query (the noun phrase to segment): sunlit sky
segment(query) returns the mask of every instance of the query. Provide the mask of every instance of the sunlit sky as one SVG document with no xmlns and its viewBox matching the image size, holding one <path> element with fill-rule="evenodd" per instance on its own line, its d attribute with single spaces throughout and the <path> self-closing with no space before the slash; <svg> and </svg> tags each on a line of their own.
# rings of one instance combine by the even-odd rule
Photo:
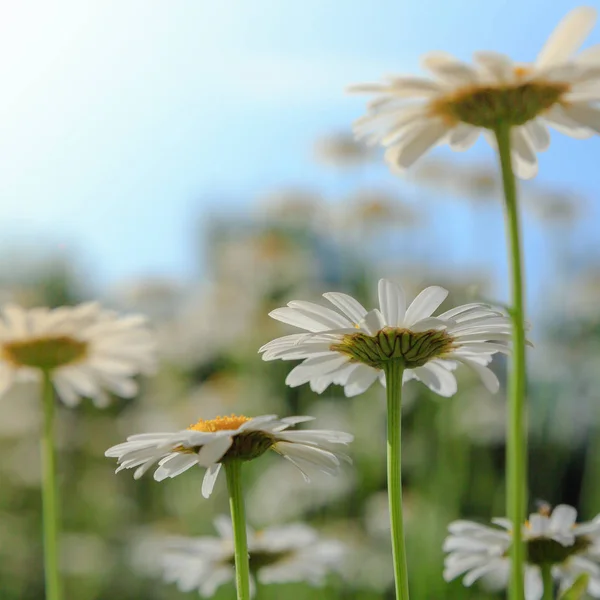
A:
<svg viewBox="0 0 600 600">
<path fill-rule="evenodd" d="M 195 267 L 195 223 L 215 198 L 225 199 L 219 210 L 238 212 L 249 199 L 276 187 L 299 184 L 329 189 L 332 175 L 313 162 L 310 149 L 316 135 L 346 128 L 363 110 L 365 100 L 343 94 L 349 83 L 375 80 L 388 73 L 418 71 L 419 54 L 439 48 L 467 59 L 475 49 L 503 50 L 522 60 L 532 60 L 554 26 L 574 4 L 564 0 L 488 0 L 418 0 L 306 0 L 299 2 L 276 0 L 103 0 L 36 2 L 3 0 L 0 23 L 1 128 L 0 143 L 0 232 L 5 244 L 36 246 L 41 239 L 59 252 L 74 253 L 89 266 L 88 277 L 96 282 L 113 283 L 133 275 L 189 276 Z M 540 157 L 540 181 L 575 187 L 592 198 L 600 186 L 600 139 L 577 141 L 555 134 L 550 151 Z M 482 143 L 470 152 L 475 157 L 492 155 Z M 598 220 L 582 225 L 588 236 L 593 236 Z M 600 27 L 596 27 L 587 44 L 600 43 Z M 382 167 L 380 176 L 393 180 Z"/>
</svg>

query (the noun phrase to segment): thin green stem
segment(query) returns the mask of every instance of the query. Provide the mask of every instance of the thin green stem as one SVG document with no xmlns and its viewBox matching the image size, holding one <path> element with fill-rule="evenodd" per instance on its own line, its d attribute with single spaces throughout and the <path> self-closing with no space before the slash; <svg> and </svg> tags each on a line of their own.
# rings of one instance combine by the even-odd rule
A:
<svg viewBox="0 0 600 600">
<path fill-rule="evenodd" d="M 56 477 L 56 455 L 54 429 L 55 401 L 53 387 L 50 373 L 45 371 L 42 380 L 42 399 L 44 407 L 44 421 L 41 448 L 41 457 L 43 473 L 42 494 L 43 516 L 43 535 L 46 600 L 61 600 L 62 596 L 59 568 L 59 551 L 58 547 L 59 525 L 58 497 Z"/>
<path fill-rule="evenodd" d="M 554 600 L 554 588 L 550 564 L 545 564 L 541 566 L 541 570 L 543 585 L 543 600 Z"/>
<path fill-rule="evenodd" d="M 232 460 L 225 465 L 225 469 L 230 500 L 230 509 L 232 521 L 234 540 L 237 600 L 250 600 L 250 584 L 249 561 L 245 512 L 241 481 L 241 462 L 238 460 Z"/>
<path fill-rule="evenodd" d="M 387 470 L 389 505 L 396 594 L 396 600 L 409 600 L 409 594 L 403 520 L 401 466 L 401 413 L 402 381 L 404 369 L 403 363 L 398 360 L 392 360 L 387 363 L 385 368 L 387 397 Z"/>
<path fill-rule="evenodd" d="M 527 491 L 527 448 L 525 391 L 526 393 L 526 370 L 523 279 L 521 237 L 515 177 L 512 169 L 511 156 L 510 127 L 506 125 L 499 125 L 495 131 L 498 147 L 505 199 L 505 211 L 510 270 L 512 303 L 511 314 L 513 325 L 513 353 L 509 379 L 509 392 L 507 450 L 507 516 L 513 524 L 513 542 L 511 548 L 511 577 L 509 589 L 509 600 L 523 600 L 524 596 L 523 568 L 526 557 L 522 540 L 521 525 L 525 519 Z"/>
</svg>

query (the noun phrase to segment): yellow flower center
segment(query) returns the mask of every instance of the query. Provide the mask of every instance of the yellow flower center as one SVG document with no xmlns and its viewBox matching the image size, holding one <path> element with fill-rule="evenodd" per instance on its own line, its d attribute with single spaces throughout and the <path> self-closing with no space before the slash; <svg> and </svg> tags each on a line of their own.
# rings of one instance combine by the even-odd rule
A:
<svg viewBox="0 0 600 600">
<path fill-rule="evenodd" d="M 245 423 L 251 420 L 251 418 L 241 415 L 232 414 L 228 416 L 219 416 L 210 420 L 199 419 L 196 423 L 189 426 L 187 429 L 202 432 L 215 432 L 225 430 L 235 430 Z"/>
<path fill-rule="evenodd" d="M 482 128 L 495 129 L 501 124 L 507 124 L 511 126 L 519 126 L 533 119 L 541 113 L 549 109 L 555 104 L 560 102 L 563 95 L 569 91 L 570 87 L 567 83 L 540 81 L 529 81 L 501 86 L 485 85 L 466 87 L 433 101 L 429 106 L 430 114 L 441 118 L 451 126 L 461 122 Z M 527 68 L 515 68 L 518 78 L 527 74 Z"/>
<path fill-rule="evenodd" d="M 429 330 L 421 332 L 413 332 L 407 329 L 386 327 L 372 337 L 364 333 L 348 334 L 344 335 L 341 341 L 331 345 L 330 350 L 348 355 L 352 362 L 359 362 L 381 370 L 386 363 L 392 360 L 402 360 L 405 368 L 415 368 L 425 364 L 434 358 L 442 356 L 454 349 L 454 339 L 443 330 Z"/>
<path fill-rule="evenodd" d="M 0 353 L 2 358 L 16 367 L 31 367 L 46 370 L 50 370 L 80 361 L 86 356 L 88 347 L 87 343 L 67 336 L 50 336 L 50 337 L 19 340 L 4 343 L 0 349 Z"/>
<path fill-rule="evenodd" d="M 221 459 L 222 464 L 234 459 L 245 461 L 252 460 L 259 457 L 272 447 L 276 440 L 272 434 L 259 430 L 241 431 L 233 436 L 232 445 Z M 233 414 L 229 416 L 220 416 L 210 420 L 200 420 L 187 428 L 190 430 L 211 433 L 228 430 L 236 430 L 252 419 L 249 417 Z M 175 448 L 176 451 L 186 453 L 199 452 L 202 446 L 187 448 L 182 446 Z"/>
</svg>

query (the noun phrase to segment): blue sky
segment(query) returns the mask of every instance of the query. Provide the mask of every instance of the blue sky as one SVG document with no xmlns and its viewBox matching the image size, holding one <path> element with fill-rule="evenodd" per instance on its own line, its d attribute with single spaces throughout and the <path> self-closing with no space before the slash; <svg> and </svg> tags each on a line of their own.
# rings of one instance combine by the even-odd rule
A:
<svg viewBox="0 0 600 600">
<path fill-rule="evenodd" d="M 350 83 L 375 80 L 388 73 L 418 71 L 418 56 L 432 49 L 444 49 L 466 59 L 476 49 L 499 49 L 523 60 L 532 60 L 554 26 L 574 4 L 566 1 L 428 0 L 306 0 L 299 2 L 276 0 L 169 0 L 115 0 L 55 1 L 51 3 L 6 1 L 0 26 L 1 132 L 0 139 L 0 232 L 5 244 L 36 246 L 42 239 L 59 252 L 74 253 L 91 269 L 87 277 L 100 284 L 113 283 L 133 275 L 159 274 L 186 277 L 194 268 L 196 217 L 211 209 L 210 200 L 218 197 L 230 199 L 219 207 L 222 212 L 243 210 L 242 202 L 276 187 L 295 183 L 329 189 L 332 175 L 311 161 L 310 149 L 316 135 L 346 128 L 363 111 L 364 99 L 346 96 L 342 90 Z M 593 198 L 600 185 L 600 140 L 576 141 L 554 134 L 551 150 L 541 157 L 540 181 L 574 187 Z M 598 225 L 597 213 L 583 227 L 584 234 L 593 239 Z M 480 144 L 471 152 L 474 158 L 492 153 Z M 382 167 L 376 174 L 393 186 L 394 181 Z M 587 43 L 600 43 L 600 26 Z"/>
</svg>

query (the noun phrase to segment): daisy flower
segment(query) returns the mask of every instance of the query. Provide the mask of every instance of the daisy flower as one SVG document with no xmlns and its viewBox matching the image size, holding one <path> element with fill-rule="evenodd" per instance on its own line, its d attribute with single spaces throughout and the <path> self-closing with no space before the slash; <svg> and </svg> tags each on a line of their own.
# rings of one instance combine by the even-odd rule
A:
<svg viewBox="0 0 600 600">
<path fill-rule="evenodd" d="M 303 523 L 296 523 L 262 530 L 256 532 L 249 528 L 247 532 L 250 567 L 253 576 L 262 584 L 305 582 L 315 586 L 322 586 L 328 573 L 340 570 L 344 549 L 340 542 L 320 538 L 316 530 Z M 201 597 L 211 597 L 221 585 L 235 580 L 233 534 L 230 519 L 225 516 L 219 516 L 214 523 L 220 537 L 176 538 L 169 539 L 160 558 L 164 581 L 176 584 L 181 591 L 198 591 Z M 255 583 L 251 580 L 252 595 L 255 595 Z"/>
<path fill-rule="evenodd" d="M 314 392 L 321 393 L 332 383 L 342 385 L 347 397 L 363 393 L 378 379 L 385 386 L 384 366 L 391 360 L 401 360 L 404 366 L 403 381 L 418 379 L 437 394 L 448 397 L 456 393 L 457 383 L 453 371 L 462 363 L 472 368 L 491 392 L 499 390 L 499 380 L 487 366 L 496 352 L 508 353 L 511 329 L 510 318 L 484 304 L 476 303 L 460 306 L 433 317 L 433 313 L 447 297 L 449 291 L 437 286 L 428 287 L 419 294 L 408 307 L 402 287 L 382 278 L 379 282 L 379 308 L 369 311 L 353 298 L 343 293 L 327 293 L 323 295 L 338 311 L 311 302 L 293 301 L 269 313 L 272 318 L 303 329 L 310 333 L 294 334 L 275 339 L 260 348 L 264 360 L 304 360 L 289 373 L 286 382 L 291 388 L 308 382 Z"/>
<path fill-rule="evenodd" d="M 299 416 L 280 419 L 273 415 L 251 418 L 244 416 L 231 415 L 208 420 L 200 420 L 185 430 L 173 433 L 149 433 L 130 436 L 126 441 L 107 450 L 105 456 L 117 458 L 119 466 L 116 472 L 126 469 L 137 468 L 133 476 L 137 479 L 158 463 L 153 479 L 160 481 L 178 476 L 195 465 L 207 468 L 202 487 L 202 494 L 207 499 L 210 495 L 222 466 L 231 460 L 247 461 L 257 458 L 269 450 L 273 450 L 294 464 L 308 481 L 308 472 L 314 469 L 333 475 L 339 471 L 340 459 L 351 462 L 349 457 L 338 450 L 339 446 L 347 445 L 353 438 L 351 434 L 329 430 L 305 430 L 287 431 L 291 426 L 314 419 L 313 417 Z"/>
<path fill-rule="evenodd" d="M 503 54 L 487 51 L 474 53 L 474 65 L 467 64 L 446 53 L 433 51 L 422 58 L 422 66 L 433 74 L 434 79 L 408 76 L 392 77 L 385 83 L 353 86 L 350 91 L 375 94 L 375 99 L 368 105 L 368 114 L 355 122 L 355 133 L 369 142 L 387 147 L 386 160 L 395 168 L 401 171 L 408 168 L 433 147 L 447 142 L 453 150 L 463 151 L 474 145 L 482 129 L 495 147 L 493 132 L 501 125 L 511 126 L 511 146 L 513 165 L 518 176 L 525 179 L 535 176 L 537 172 L 537 153 L 546 150 L 550 143 L 549 126 L 571 137 L 584 138 L 600 131 L 600 110 L 595 106 L 600 100 L 600 44 L 575 55 L 596 21 L 596 11 L 589 7 L 580 7 L 570 12 L 556 28 L 533 63 L 515 63 Z"/>
<path fill-rule="evenodd" d="M 576 524 L 577 510 L 569 505 L 557 505 L 552 512 L 548 507 L 541 508 L 540 512 L 532 514 L 522 529 L 523 541 L 527 548 L 527 563 L 525 567 L 525 600 L 541 600 L 543 595 L 542 567 L 550 568 L 552 576 L 562 590 L 568 589 L 580 574 L 589 573 L 587 594 L 600 599 L 600 515 L 591 522 Z M 445 559 L 444 577 L 447 582 L 463 575 L 463 584 L 468 587 L 481 578 L 492 588 L 505 588 L 509 579 L 510 563 L 509 552 L 512 540 L 512 523 L 506 519 L 493 519 L 493 523 L 499 527 L 490 527 L 467 521 L 455 521 L 448 527 L 450 534 L 444 542 L 444 551 L 448 553 Z"/>
<path fill-rule="evenodd" d="M 145 318 L 139 315 L 121 316 L 114 312 L 101 308 L 99 304 L 92 302 L 70 307 L 25 309 L 15 305 L 8 305 L 3 308 L 0 317 L 0 394 L 5 393 L 15 382 L 41 379 L 43 373 L 48 373 L 56 391 L 64 403 L 70 406 L 78 404 L 81 397 L 90 397 L 97 406 L 104 406 L 109 402 L 108 391 L 124 398 L 134 396 L 138 389 L 133 377 L 139 373 L 150 374 L 155 370 L 155 340 L 146 326 Z"/>
</svg>

